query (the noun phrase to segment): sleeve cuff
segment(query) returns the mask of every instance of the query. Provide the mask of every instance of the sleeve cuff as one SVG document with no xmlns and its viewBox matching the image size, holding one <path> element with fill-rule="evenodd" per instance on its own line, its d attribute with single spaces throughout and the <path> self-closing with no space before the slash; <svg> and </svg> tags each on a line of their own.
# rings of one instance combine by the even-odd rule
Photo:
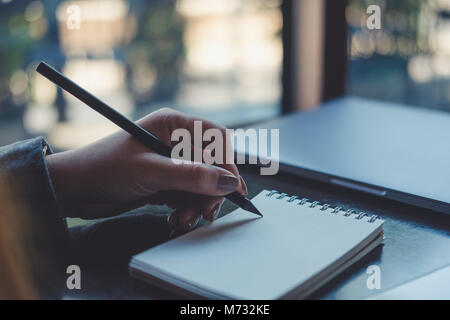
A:
<svg viewBox="0 0 450 320">
<path fill-rule="evenodd" d="M 0 148 L 0 173 L 14 195 L 14 199 L 26 213 L 27 238 L 26 242 L 27 252 L 33 275 L 37 280 L 37 286 L 47 292 L 47 285 L 53 284 L 53 275 L 60 274 L 66 259 L 68 247 L 68 232 L 65 220 L 60 217 L 55 193 L 46 163 L 45 156 L 53 152 L 43 137 L 33 139 L 22 141 Z M 54 280 L 59 283 L 60 279 Z"/>
<path fill-rule="evenodd" d="M 33 212 L 39 212 L 45 215 L 57 215 L 57 207 L 56 196 L 45 160 L 45 156 L 53 152 L 44 138 L 39 137 L 33 139 L 22 141 L 0 148 L 0 163 L 2 167 L 2 172 L 10 188 L 14 193 L 18 197 L 28 205 Z"/>
</svg>

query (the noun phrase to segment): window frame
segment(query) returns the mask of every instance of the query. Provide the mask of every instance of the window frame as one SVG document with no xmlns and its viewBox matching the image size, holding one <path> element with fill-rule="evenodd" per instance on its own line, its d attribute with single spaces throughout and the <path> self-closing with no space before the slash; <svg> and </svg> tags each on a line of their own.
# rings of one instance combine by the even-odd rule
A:
<svg viewBox="0 0 450 320">
<path fill-rule="evenodd" d="M 318 71 L 321 78 L 321 83 L 320 102 L 324 102 L 331 99 L 345 95 L 347 68 L 347 48 L 348 44 L 347 31 L 347 24 L 345 14 L 348 0 L 323 0 L 323 13 L 321 18 L 323 26 L 322 39 L 323 43 L 322 58 L 322 70 Z M 297 42 L 302 40 L 295 33 L 294 29 L 296 26 L 295 22 L 299 19 L 299 10 L 294 3 L 297 1 L 309 1 L 307 0 L 283 0 L 281 7 L 283 18 L 282 40 L 283 46 L 282 87 L 281 109 L 283 114 L 295 111 L 295 107 L 298 103 L 297 91 L 302 84 L 297 82 L 297 78 L 295 73 L 296 59 L 298 59 L 296 48 L 302 47 Z"/>
</svg>

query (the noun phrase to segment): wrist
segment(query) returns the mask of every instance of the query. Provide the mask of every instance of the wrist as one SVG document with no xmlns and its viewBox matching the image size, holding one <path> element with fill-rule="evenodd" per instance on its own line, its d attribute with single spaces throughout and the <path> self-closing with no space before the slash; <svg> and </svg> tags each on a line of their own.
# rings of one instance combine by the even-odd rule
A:
<svg viewBox="0 0 450 320">
<path fill-rule="evenodd" d="M 50 154 L 45 157 L 51 180 L 55 191 L 60 214 L 63 217 L 72 217 L 76 216 L 76 209 L 80 201 L 79 196 L 79 184 L 82 176 L 78 170 L 78 166 L 74 165 L 71 161 L 68 152 L 62 152 L 60 153 Z"/>
</svg>

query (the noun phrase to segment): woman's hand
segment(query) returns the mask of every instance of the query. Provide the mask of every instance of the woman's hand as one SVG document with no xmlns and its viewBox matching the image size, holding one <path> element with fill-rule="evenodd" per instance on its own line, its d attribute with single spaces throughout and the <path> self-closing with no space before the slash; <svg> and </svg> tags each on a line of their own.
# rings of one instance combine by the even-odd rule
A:
<svg viewBox="0 0 450 320">
<path fill-rule="evenodd" d="M 82 148 L 47 156 L 47 163 L 61 209 L 68 216 L 89 219 L 114 215 L 139 207 L 147 203 L 156 204 L 165 204 L 175 209 L 169 220 L 169 226 L 173 229 L 188 229 L 194 227 L 202 216 L 211 221 L 216 217 L 224 200 L 224 195 L 237 191 L 245 195 L 248 190 L 234 163 L 215 166 L 202 163 L 189 163 L 175 164 L 170 158 L 159 155 L 141 144 L 126 132 L 120 131 Z M 167 109 L 161 109 L 138 121 L 140 125 L 169 145 L 173 145 L 170 138 L 173 131 L 178 128 L 186 128 L 194 137 L 194 121 L 201 120 Z M 226 142 L 224 128 L 202 119 L 203 132 L 211 127 L 220 129 Z M 224 146 L 224 155 L 232 150 Z"/>
</svg>

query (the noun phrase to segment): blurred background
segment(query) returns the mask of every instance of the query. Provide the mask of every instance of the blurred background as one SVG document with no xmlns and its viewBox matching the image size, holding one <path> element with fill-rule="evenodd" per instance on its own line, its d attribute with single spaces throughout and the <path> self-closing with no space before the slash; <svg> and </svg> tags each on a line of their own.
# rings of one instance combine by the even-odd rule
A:
<svg viewBox="0 0 450 320">
<path fill-rule="evenodd" d="M 80 0 L 67 1 L 46 0 L 0 0 L 0 145 L 38 135 L 44 135 L 56 149 L 62 150 L 83 145 L 116 130 L 117 128 L 34 72 L 39 61 L 44 60 L 130 118 L 137 119 L 161 107 L 167 106 L 234 127 L 269 119 L 297 109 L 310 109 L 323 101 L 343 94 L 347 94 L 403 103 L 416 106 L 450 111 L 450 0 L 394 0 L 390 1 L 340 0 Z M 382 8 L 382 30 L 367 30 L 367 7 L 373 3 Z"/>
<path fill-rule="evenodd" d="M 450 111 L 450 0 L 398 0 L 381 2 L 366 0 L 351 0 L 345 12 L 349 32 L 347 89 L 350 94 L 444 110 Z M 361 21 L 368 6 L 377 2 L 382 9 L 382 29 L 376 32 L 368 32 L 366 28 L 360 28 L 366 21 Z"/>
</svg>

